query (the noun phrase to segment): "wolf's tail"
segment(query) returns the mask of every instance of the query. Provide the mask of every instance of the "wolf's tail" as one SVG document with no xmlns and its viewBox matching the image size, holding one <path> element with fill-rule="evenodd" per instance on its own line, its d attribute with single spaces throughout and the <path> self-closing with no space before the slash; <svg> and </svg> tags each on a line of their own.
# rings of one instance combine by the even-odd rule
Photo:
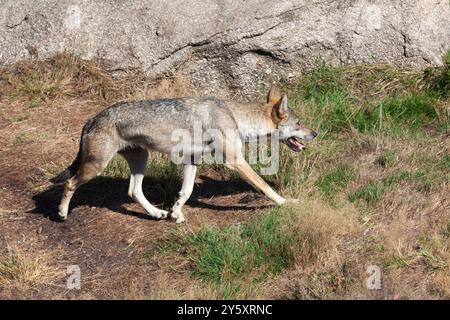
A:
<svg viewBox="0 0 450 320">
<path fill-rule="evenodd" d="M 51 182 L 55 184 L 61 184 L 63 183 L 67 180 L 75 175 L 79 168 L 81 164 L 82 160 L 84 146 L 87 134 L 90 129 L 91 124 L 92 120 L 89 120 L 83 128 L 80 140 L 79 149 L 78 153 L 75 159 L 71 165 L 59 174 L 56 176 L 50 179 L 50 183 Z"/>
<path fill-rule="evenodd" d="M 61 184 L 73 176 L 74 176 L 78 169 L 81 163 L 81 159 L 82 153 L 81 146 L 80 149 L 78 153 L 76 158 L 70 166 L 56 176 L 50 179 L 50 183 L 51 182 L 55 184 Z"/>
</svg>

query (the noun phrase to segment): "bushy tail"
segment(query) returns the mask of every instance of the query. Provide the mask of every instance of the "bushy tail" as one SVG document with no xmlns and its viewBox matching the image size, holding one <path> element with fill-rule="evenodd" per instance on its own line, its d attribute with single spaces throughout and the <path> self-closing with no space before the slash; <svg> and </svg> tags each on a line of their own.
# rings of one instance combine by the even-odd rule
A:
<svg viewBox="0 0 450 320">
<path fill-rule="evenodd" d="M 76 158 L 70 166 L 66 169 L 56 176 L 50 179 L 50 183 L 51 182 L 55 184 L 61 184 L 73 176 L 74 176 L 78 169 L 81 163 L 81 154 L 82 152 L 81 147 Z"/>
<path fill-rule="evenodd" d="M 61 184 L 63 183 L 70 178 L 73 177 L 78 170 L 81 164 L 82 159 L 83 147 L 87 134 L 90 129 L 92 123 L 92 119 L 90 119 L 83 128 L 80 140 L 79 150 L 76 158 L 70 166 L 55 177 L 49 180 L 53 183 L 56 184 Z"/>
</svg>

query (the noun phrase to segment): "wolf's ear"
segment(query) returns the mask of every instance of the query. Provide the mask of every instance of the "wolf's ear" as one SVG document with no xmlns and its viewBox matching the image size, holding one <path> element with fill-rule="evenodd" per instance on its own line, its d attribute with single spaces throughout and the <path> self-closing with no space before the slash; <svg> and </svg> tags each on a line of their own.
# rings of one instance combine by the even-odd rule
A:
<svg viewBox="0 0 450 320">
<path fill-rule="evenodd" d="M 288 119 L 288 99 L 286 94 L 284 94 L 282 98 L 278 102 L 278 103 L 273 106 L 271 114 L 272 114 L 272 118 L 275 123 L 279 123 Z"/>
<path fill-rule="evenodd" d="M 282 98 L 280 91 L 277 86 L 272 85 L 269 91 L 267 98 L 267 103 L 271 105 L 275 105 L 279 103 Z"/>
<path fill-rule="evenodd" d="M 288 115 L 288 99 L 286 94 L 284 94 L 277 108 L 277 113 L 279 118 L 282 119 L 286 119 Z"/>
</svg>

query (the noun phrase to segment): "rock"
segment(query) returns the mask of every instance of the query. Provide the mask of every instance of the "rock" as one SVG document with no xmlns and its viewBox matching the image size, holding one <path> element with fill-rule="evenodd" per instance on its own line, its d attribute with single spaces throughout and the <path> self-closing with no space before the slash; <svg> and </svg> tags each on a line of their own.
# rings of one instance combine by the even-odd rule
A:
<svg viewBox="0 0 450 320">
<path fill-rule="evenodd" d="M 100 58 L 110 60 L 117 70 L 130 66 L 141 66 L 149 76 L 155 76 L 175 72 L 186 76 L 206 94 L 232 95 L 237 92 L 251 96 L 271 82 L 294 79 L 303 68 L 308 68 L 319 58 L 334 64 L 365 63 L 390 63 L 420 67 L 442 64 L 441 57 L 450 45 L 450 6 L 448 0 L 371 0 L 315 0 L 265 0 L 187 0 L 155 1 L 143 0 L 127 1 L 105 0 L 2 0 L 0 11 L 0 65 L 8 65 L 22 59 L 48 57 L 62 51 L 72 52 L 85 58 Z"/>
</svg>

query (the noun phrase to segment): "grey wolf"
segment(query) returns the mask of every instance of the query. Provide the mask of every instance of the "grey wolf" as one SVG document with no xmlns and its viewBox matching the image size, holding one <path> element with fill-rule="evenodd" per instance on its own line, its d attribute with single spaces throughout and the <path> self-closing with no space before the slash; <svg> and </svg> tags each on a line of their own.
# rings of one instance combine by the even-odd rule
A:
<svg viewBox="0 0 450 320">
<path fill-rule="evenodd" d="M 145 197 L 142 190 L 142 184 L 150 150 L 170 154 L 176 146 L 171 136 L 173 130 L 184 129 L 191 133 L 194 122 L 201 125 L 202 130 L 213 129 L 223 133 L 212 140 L 203 140 L 192 147 L 192 153 L 184 155 L 182 188 L 170 214 L 179 224 L 185 220 L 181 209 L 192 194 L 197 165 L 192 159 L 193 153 L 210 150 L 212 142 L 220 146 L 220 151 L 223 155 L 227 167 L 238 172 L 246 181 L 278 205 L 283 204 L 286 200 L 275 192 L 250 166 L 239 151 L 244 143 L 250 139 L 263 135 L 270 136 L 277 130 L 278 140 L 297 152 L 306 147 L 302 141 L 310 141 L 318 134 L 304 125 L 288 106 L 287 94 L 281 95 L 279 88 L 271 87 L 265 103 L 242 103 L 211 98 L 184 98 L 119 102 L 107 108 L 89 120 L 83 127 L 77 157 L 69 167 L 51 180 L 54 184 L 64 184 L 64 191 L 59 207 L 59 216 L 63 221 L 67 218 L 69 203 L 76 189 L 101 173 L 113 156 L 118 153 L 126 159 L 131 169 L 128 195 L 142 206 L 152 217 L 160 219 L 168 216 L 169 212 L 153 206 Z"/>
</svg>

